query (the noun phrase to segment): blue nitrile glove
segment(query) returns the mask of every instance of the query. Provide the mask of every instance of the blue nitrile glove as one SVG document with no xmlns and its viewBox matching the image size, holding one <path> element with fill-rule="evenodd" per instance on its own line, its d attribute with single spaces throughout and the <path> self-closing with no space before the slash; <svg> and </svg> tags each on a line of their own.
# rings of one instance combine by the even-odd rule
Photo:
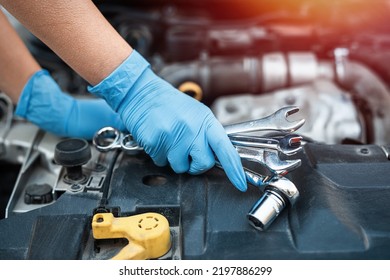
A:
<svg viewBox="0 0 390 280">
<path fill-rule="evenodd" d="M 107 77 L 97 85 L 87 89 L 92 93 L 105 99 L 112 108 L 119 113 L 127 129 L 150 156 L 158 166 L 164 166 L 169 162 L 173 170 L 178 173 L 198 174 L 206 171 L 215 165 L 215 155 L 224 169 L 230 180 L 239 190 L 243 191 L 247 189 L 245 176 L 239 155 L 232 145 L 224 129 L 214 116 L 209 108 L 200 102 L 180 92 L 168 83 L 160 78 L 152 71 L 148 62 L 138 53 L 134 50 L 130 56 Z"/>
<path fill-rule="evenodd" d="M 24 87 L 18 102 L 16 109 L 15 114 L 28 120 L 44 130 L 60 136 L 73 137 L 78 137 L 87 139 L 91 139 L 96 131 L 105 126 L 112 126 L 122 130 L 125 128 L 118 114 L 113 111 L 103 99 L 94 99 L 86 100 L 76 99 L 65 93 L 63 93 L 58 85 L 52 78 L 48 71 L 44 70 L 39 70 L 28 81 Z"/>
</svg>

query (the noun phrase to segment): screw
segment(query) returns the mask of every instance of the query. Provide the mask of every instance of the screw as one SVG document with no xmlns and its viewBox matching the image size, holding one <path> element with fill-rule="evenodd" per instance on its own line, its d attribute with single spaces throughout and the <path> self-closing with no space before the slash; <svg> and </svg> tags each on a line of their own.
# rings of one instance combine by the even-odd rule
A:
<svg viewBox="0 0 390 280">
<path fill-rule="evenodd" d="M 77 191 L 81 190 L 81 186 L 78 184 L 72 184 L 71 187 L 72 192 L 73 191 Z"/>
</svg>

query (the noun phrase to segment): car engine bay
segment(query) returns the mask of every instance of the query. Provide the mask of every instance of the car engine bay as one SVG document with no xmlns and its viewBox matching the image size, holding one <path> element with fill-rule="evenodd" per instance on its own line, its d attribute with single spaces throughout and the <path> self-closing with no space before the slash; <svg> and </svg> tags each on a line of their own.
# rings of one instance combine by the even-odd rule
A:
<svg viewBox="0 0 390 280">
<path fill-rule="evenodd" d="M 210 107 L 219 121 L 225 126 L 267 117 L 281 108 L 300 108 L 290 118 L 294 120 L 305 119 L 305 124 L 293 133 L 302 139 L 301 149 L 287 159 L 300 161 L 299 167 L 281 174 L 299 190 L 299 200 L 286 204 L 286 210 L 272 209 L 277 217 L 266 230 L 260 230 L 249 223 L 247 214 L 266 192 L 263 185 L 249 184 L 245 194 L 235 190 L 221 169 L 216 167 L 201 175 L 175 174 L 169 166 L 157 167 L 144 151 L 99 151 L 94 143 L 77 139 L 63 139 L 43 131 L 32 124 L 12 115 L 16 105 L 4 94 L 0 93 L 0 157 L 1 173 L 0 204 L 0 259 L 110 259 L 133 241 L 125 235 L 96 239 L 93 226 L 108 213 L 115 219 L 145 214 L 138 224 L 144 219 L 154 219 L 159 226 L 162 221 L 154 215 L 162 215 L 169 222 L 169 247 L 164 254 L 147 258 L 170 259 L 390 259 L 390 142 L 390 32 L 387 21 L 390 10 L 390 1 L 376 1 L 372 3 L 362 0 L 326 1 L 212 0 L 208 1 L 150 0 L 145 1 L 94 1 L 103 14 L 126 41 L 149 61 L 156 73 L 180 90 Z M 93 98 L 86 90 L 88 84 L 33 35 L 27 34 L 24 39 L 32 53 L 44 68 L 48 69 L 63 90 L 76 97 Z M 64 140 L 72 140 L 75 147 L 70 166 L 59 150 Z M 260 134 L 267 137 L 281 137 L 281 135 Z M 279 153 L 282 161 L 286 156 Z"/>
</svg>

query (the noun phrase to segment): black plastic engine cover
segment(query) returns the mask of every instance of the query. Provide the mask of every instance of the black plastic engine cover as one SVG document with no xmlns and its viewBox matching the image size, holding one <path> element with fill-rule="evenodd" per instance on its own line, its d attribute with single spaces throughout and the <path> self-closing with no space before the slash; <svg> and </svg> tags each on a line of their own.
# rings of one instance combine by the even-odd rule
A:
<svg viewBox="0 0 390 280">
<path fill-rule="evenodd" d="M 250 185 L 244 194 L 234 188 L 222 170 L 214 168 L 201 176 L 176 175 L 169 167 L 162 168 L 155 166 L 148 156 L 141 154 L 135 156 L 123 155 L 112 177 L 108 206 L 120 208 L 122 216 L 149 211 L 159 212 L 167 217 L 174 231 L 172 258 L 187 259 L 390 259 L 390 253 L 390 163 L 381 147 L 373 145 L 325 145 L 308 143 L 302 152 L 294 157 L 302 159 L 302 166 L 286 176 L 298 187 L 301 196 L 294 206 L 284 210 L 267 231 L 258 231 L 249 225 L 246 215 L 252 206 L 262 196 L 262 190 Z M 64 194 L 52 205 L 5 219 L 0 221 L 0 259 L 65 259 L 100 258 L 98 253 L 89 254 L 88 240 L 91 236 L 91 221 L 93 210 L 99 205 L 100 196 L 86 192 L 75 195 Z M 63 254 L 54 253 L 59 249 Z"/>
</svg>

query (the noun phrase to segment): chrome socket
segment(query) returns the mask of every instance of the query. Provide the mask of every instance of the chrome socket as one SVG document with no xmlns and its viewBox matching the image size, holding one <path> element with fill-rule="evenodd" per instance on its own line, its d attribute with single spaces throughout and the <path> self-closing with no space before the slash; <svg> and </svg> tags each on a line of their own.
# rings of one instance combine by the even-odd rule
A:
<svg viewBox="0 0 390 280">
<path fill-rule="evenodd" d="M 277 177 L 268 184 L 265 188 L 264 193 L 262 196 L 254 205 L 250 210 L 247 215 L 249 222 L 252 226 L 258 230 L 263 231 L 268 229 L 273 222 L 287 206 L 291 206 L 295 204 L 295 203 L 299 197 L 299 192 L 295 185 L 289 180 L 284 177 Z"/>
<path fill-rule="evenodd" d="M 255 204 L 252 208 L 247 215 L 250 224 L 257 229 L 261 231 L 266 230 L 279 215 L 286 206 L 286 202 L 283 197 L 276 193 L 272 191 L 266 190 L 263 195 Z"/>
</svg>

